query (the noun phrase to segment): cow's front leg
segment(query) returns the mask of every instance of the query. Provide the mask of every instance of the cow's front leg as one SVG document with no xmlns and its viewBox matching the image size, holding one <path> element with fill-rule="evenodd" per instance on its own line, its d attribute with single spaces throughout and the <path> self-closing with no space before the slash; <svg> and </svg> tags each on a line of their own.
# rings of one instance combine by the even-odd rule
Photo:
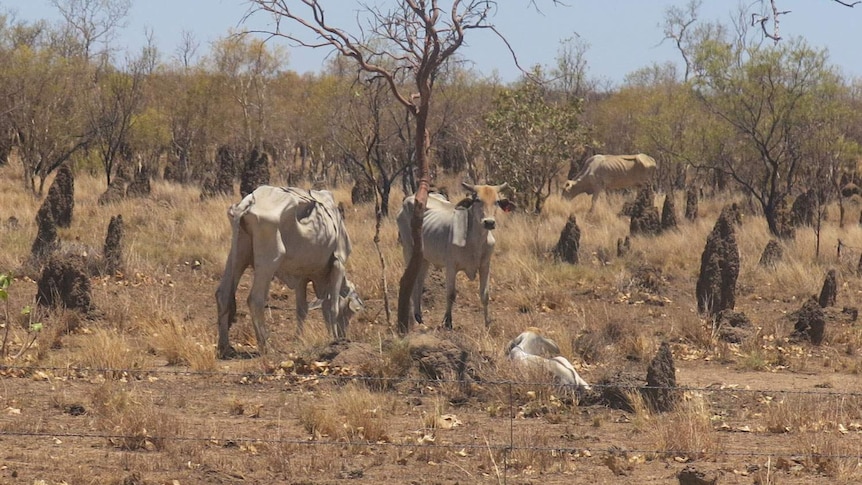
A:
<svg viewBox="0 0 862 485">
<path fill-rule="evenodd" d="M 484 316 L 484 320 L 486 328 L 490 327 L 491 320 L 489 314 L 489 298 L 490 294 L 489 287 L 490 265 L 490 261 L 482 263 L 479 269 L 479 284 L 480 298 L 483 308 Z"/>
<path fill-rule="evenodd" d="M 343 263 L 337 258 L 333 263 L 328 276 L 323 305 L 324 318 L 333 339 L 340 339 L 346 337 L 346 328 L 342 328 L 339 316 L 340 308 L 339 308 L 341 289 L 345 276 L 346 270 Z"/>
<path fill-rule="evenodd" d="M 443 324 L 446 329 L 453 329 L 452 318 L 452 310 L 456 297 L 456 278 L 457 272 L 454 267 L 446 267 L 446 310 L 444 315 Z"/>
<path fill-rule="evenodd" d="M 588 213 L 593 213 L 596 204 L 598 199 L 601 192 L 601 190 L 595 190 L 592 195 L 591 204 Z"/>
</svg>

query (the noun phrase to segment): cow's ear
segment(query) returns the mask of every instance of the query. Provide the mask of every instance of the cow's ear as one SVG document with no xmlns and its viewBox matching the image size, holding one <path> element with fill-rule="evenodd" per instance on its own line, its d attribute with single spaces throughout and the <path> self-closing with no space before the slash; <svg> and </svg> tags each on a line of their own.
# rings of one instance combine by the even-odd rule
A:
<svg viewBox="0 0 862 485">
<path fill-rule="evenodd" d="M 471 197 L 466 197 L 457 203 L 456 206 L 457 209 L 466 209 L 470 208 L 475 200 L 475 198 Z"/>
<path fill-rule="evenodd" d="M 501 199 L 497 201 L 498 206 L 505 212 L 513 212 L 516 208 L 516 204 L 508 199 Z"/>
</svg>

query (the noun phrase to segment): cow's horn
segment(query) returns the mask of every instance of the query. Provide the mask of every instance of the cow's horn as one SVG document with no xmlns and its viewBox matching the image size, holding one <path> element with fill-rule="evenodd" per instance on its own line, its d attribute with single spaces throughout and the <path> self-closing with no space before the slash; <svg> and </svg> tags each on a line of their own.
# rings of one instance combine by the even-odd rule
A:
<svg viewBox="0 0 862 485">
<path fill-rule="evenodd" d="M 503 184 L 495 186 L 495 189 L 499 192 L 507 189 L 508 188 L 508 184 L 509 183 L 505 182 Z"/>
<path fill-rule="evenodd" d="M 462 180 L 462 186 L 467 190 L 471 192 L 475 192 L 475 186 L 466 182 L 463 182 Z"/>
</svg>

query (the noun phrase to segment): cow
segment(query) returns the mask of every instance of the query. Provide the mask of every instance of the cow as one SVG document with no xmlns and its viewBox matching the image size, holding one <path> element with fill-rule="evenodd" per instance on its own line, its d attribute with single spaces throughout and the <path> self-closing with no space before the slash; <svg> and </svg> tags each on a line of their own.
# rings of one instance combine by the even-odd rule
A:
<svg viewBox="0 0 862 485">
<path fill-rule="evenodd" d="M 591 386 L 582 378 L 567 359 L 559 354 L 559 348 L 553 340 L 543 337 L 537 328 L 531 327 L 509 342 L 507 349 L 507 355 L 509 359 L 516 363 L 543 369 L 553 375 L 558 382 L 565 386 L 572 386 L 579 390 L 590 390 Z"/>
<path fill-rule="evenodd" d="M 654 159 L 646 154 L 641 153 L 634 155 L 595 155 L 586 160 L 582 168 L 575 178 L 566 182 L 562 190 L 562 196 L 569 200 L 582 193 L 593 195 L 590 209 L 591 213 L 599 196 L 602 191 L 622 189 L 649 184 L 652 180 L 656 171 L 656 163 Z"/>
<path fill-rule="evenodd" d="M 442 195 L 431 193 L 428 198 L 422 224 L 423 250 L 424 256 L 412 295 L 413 317 L 417 323 L 422 323 L 421 298 L 429 265 L 445 268 L 446 277 L 446 309 L 443 321 L 445 328 L 452 329 L 452 309 L 456 296 L 455 286 L 457 273 L 462 270 L 471 281 L 479 274 L 480 298 L 483 306 L 485 326 L 490 326 L 490 319 L 488 311 L 490 262 L 495 243 L 492 231 L 497 227 L 495 218 L 497 207 L 507 212 L 514 210 L 515 204 L 501 194 L 509 187 L 506 183 L 499 185 L 472 185 L 465 182 L 461 185 L 468 191 L 468 195 L 456 204 L 449 201 Z M 405 198 L 396 219 L 406 265 L 410 261 L 413 251 L 413 243 L 411 235 L 411 220 L 415 203 L 414 195 Z"/>
<path fill-rule="evenodd" d="M 222 359 L 235 353 L 229 343 L 229 329 L 236 316 L 236 291 L 241 276 L 250 265 L 254 271 L 252 285 L 247 300 L 260 354 L 266 354 L 267 333 L 264 324 L 264 309 L 272 279 L 276 277 L 295 291 L 296 302 L 297 334 L 301 335 L 304 321 L 308 313 L 307 286 L 310 281 L 318 297 L 329 332 L 335 338 L 345 337 L 350 316 L 362 309 L 362 302 L 353 285 L 346 277 L 346 263 L 351 251 L 351 243 L 341 215 L 330 192 L 262 185 L 227 210 L 232 229 L 232 241 L 224 272 L 215 294 L 218 308 L 218 354 Z"/>
</svg>

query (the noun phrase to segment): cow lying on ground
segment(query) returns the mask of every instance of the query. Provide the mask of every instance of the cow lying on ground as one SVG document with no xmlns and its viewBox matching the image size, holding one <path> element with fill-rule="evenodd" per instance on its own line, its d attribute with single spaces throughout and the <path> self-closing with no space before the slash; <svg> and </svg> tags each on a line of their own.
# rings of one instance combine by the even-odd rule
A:
<svg viewBox="0 0 862 485">
<path fill-rule="evenodd" d="M 539 330 L 532 327 L 520 334 L 507 345 L 507 357 L 514 362 L 543 369 L 550 373 L 561 385 L 574 387 L 579 390 L 591 390 L 590 386 L 577 372 L 567 359 L 559 355 L 559 348 L 555 342 L 540 335 Z"/>
<path fill-rule="evenodd" d="M 507 184 L 495 186 L 462 184 L 469 194 L 455 205 L 438 194 L 429 194 L 422 226 L 424 257 L 412 295 L 413 313 L 415 321 L 422 324 L 421 297 L 429 265 L 445 268 L 446 278 L 446 310 L 443 321 L 445 328 L 452 328 L 452 307 L 456 297 L 455 285 L 457 272 L 463 271 L 471 281 L 479 274 L 480 298 L 483 306 L 485 326 L 491 325 L 488 311 L 489 291 L 488 284 L 491 258 L 495 243 L 492 232 L 496 227 L 495 215 L 498 207 L 508 212 L 514 209 L 514 204 L 500 193 L 507 188 Z M 397 222 L 405 263 L 409 263 L 413 250 L 411 231 L 411 219 L 415 202 L 412 195 L 405 198 L 397 217 Z"/>
<path fill-rule="evenodd" d="M 566 182 L 562 191 L 562 196 L 569 200 L 582 193 L 592 195 L 590 211 L 592 211 L 600 193 L 604 191 L 622 189 L 649 184 L 652 180 L 656 171 L 656 161 L 651 157 L 642 153 L 634 155 L 595 155 L 586 160 L 581 170 L 574 179 Z"/>
<path fill-rule="evenodd" d="M 232 227 L 232 242 L 222 278 L 216 292 L 219 330 L 218 353 L 221 358 L 234 353 L 229 343 L 229 329 L 236 316 L 236 292 L 239 281 L 246 268 L 252 266 L 254 270 L 252 286 L 248 298 L 248 304 L 260 354 L 266 353 L 267 333 L 264 324 L 264 309 L 272 279 L 276 277 L 296 292 L 297 333 L 301 334 L 304 321 L 308 313 L 307 286 L 310 281 L 319 298 L 329 332 L 335 338 L 345 337 L 350 316 L 362 309 L 362 303 L 352 283 L 347 280 L 345 266 L 351 251 L 351 243 L 331 192 L 261 186 L 238 203 L 231 206 L 227 211 Z"/>
</svg>

